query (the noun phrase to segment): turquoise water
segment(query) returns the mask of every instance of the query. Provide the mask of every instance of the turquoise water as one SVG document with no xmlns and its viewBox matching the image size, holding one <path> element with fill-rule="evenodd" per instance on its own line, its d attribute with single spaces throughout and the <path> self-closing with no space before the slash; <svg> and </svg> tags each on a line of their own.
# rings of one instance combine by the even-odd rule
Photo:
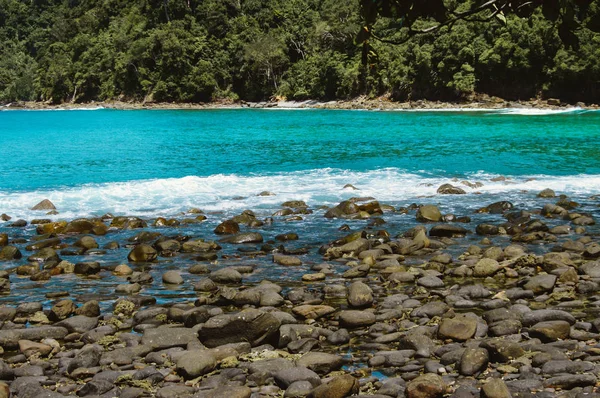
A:
<svg viewBox="0 0 600 398">
<path fill-rule="evenodd" d="M 414 203 L 436 203 L 444 214 L 466 215 L 474 221 L 463 225 L 472 231 L 479 222 L 502 224 L 502 215 L 480 214 L 474 210 L 498 200 L 510 200 L 518 211 L 537 209 L 557 199 L 539 199 L 536 194 L 548 187 L 581 203 L 577 211 L 588 212 L 599 220 L 600 208 L 594 195 L 600 194 L 600 113 L 577 110 L 560 113 L 534 114 L 530 111 L 462 112 L 398 112 L 240 109 L 236 110 L 170 111 L 0 111 L 0 212 L 29 221 L 35 218 L 68 219 L 111 214 L 146 217 L 150 225 L 156 216 L 186 218 L 185 212 L 194 206 L 206 211 L 206 222 L 155 231 L 164 234 L 219 239 L 212 231 L 220 222 L 249 208 L 261 219 L 271 216 L 286 200 L 304 200 L 315 213 L 302 216 L 301 222 L 291 222 L 282 217 L 258 229 L 268 242 L 281 233 L 296 232 L 301 239 L 285 244 L 289 249 L 309 247 L 302 267 L 278 267 L 265 257 L 251 258 L 240 257 L 236 247 L 225 245 L 217 267 L 242 264 L 256 267 L 244 280 L 247 284 L 266 279 L 290 283 L 324 260 L 316 248 L 348 234 L 339 227 L 348 222 L 352 231 L 368 228 L 370 220 L 325 219 L 323 208 L 353 197 L 373 197 L 396 208 Z M 87 280 L 68 274 L 41 284 L 11 275 L 12 294 L 0 297 L 0 302 L 39 300 L 49 305 L 43 294 L 48 291 L 67 290 L 80 300 L 97 298 L 106 309 L 117 296 L 114 285 L 124 282 L 106 271 L 100 280 Z M 197 296 L 189 286 L 200 277 L 185 272 L 196 260 L 184 254 L 175 258 L 161 258 L 150 270 L 156 282 L 167 269 L 181 269 L 187 284 L 177 288 L 156 283 L 143 290 L 161 302 L 193 300 Z M 97 261 L 108 268 L 127 261 L 128 247 L 97 255 L 78 255 L 66 257 L 70 262 Z M 386 231 L 393 237 L 418 224 L 413 213 L 389 212 L 384 215 Z M 0 233 L 6 232 L 14 242 L 26 242 L 36 235 L 35 225 L 17 229 L 0 220 Z M 105 236 L 96 237 L 100 247 L 111 241 L 125 242 L 139 231 L 112 231 Z M 46 197 L 58 207 L 59 215 L 49 215 L 29 209 Z M 468 195 L 436 195 L 437 188 L 446 182 L 463 187 Z M 482 238 L 472 233 L 458 245 L 447 248 L 455 257 L 461 254 L 469 244 L 476 244 Z M 26 243 L 17 243 L 24 258 L 0 264 L 3 270 L 27 263 Z M 546 219 L 549 228 L 566 223 L 562 219 Z M 495 244 L 508 245 L 510 237 L 500 236 Z M 63 236 L 63 242 L 71 246 L 77 237 Z M 589 233 L 600 233 L 599 225 L 588 228 Z M 345 270 L 344 266 L 333 264 L 339 274 Z M 268 190 L 273 196 L 257 195 Z M 358 189 L 343 189 L 347 183 Z M 466 180 L 478 186 L 462 184 Z"/>
<path fill-rule="evenodd" d="M 253 196 L 263 190 L 275 191 L 279 194 L 330 203 L 343 198 L 339 188 L 347 183 L 361 186 L 364 193 L 385 199 L 407 199 L 431 193 L 426 186 L 446 182 L 452 178 L 478 180 L 504 175 L 522 182 L 533 176 L 551 186 L 574 193 L 594 191 L 600 170 L 600 112 L 577 110 L 539 115 L 520 110 L 465 112 L 399 112 L 301 110 L 237 110 L 164 111 L 156 110 L 126 111 L 106 110 L 84 111 L 0 111 L 0 146 L 3 156 L 0 172 L 0 211 L 22 213 L 23 200 L 34 201 L 39 196 L 53 196 L 65 210 L 79 216 L 99 211 L 171 212 L 192 204 L 217 208 L 216 201 L 227 208 L 236 207 L 230 200 Z M 485 190 L 510 189 L 496 184 L 486 184 Z M 261 205 L 255 200 L 243 204 Z M 524 188 L 515 184 L 513 191 Z"/>
<path fill-rule="evenodd" d="M 242 110 L 166 111 L 118 111 L 110 110 L 57 112 L 15 111 L 0 113 L 0 143 L 3 153 L 0 188 L 4 190 L 28 190 L 92 183 L 100 183 L 221 174 L 251 175 L 309 170 L 325 167 L 358 171 L 392 168 L 438 176 L 463 176 L 482 171 L 492 174 L 513 175 L 567 175 L 600 173 L 600 112 L 592 112 L 538 116 L 475 112 L 375 112 L 311 110 L 299 111 Z"/>
</svg>

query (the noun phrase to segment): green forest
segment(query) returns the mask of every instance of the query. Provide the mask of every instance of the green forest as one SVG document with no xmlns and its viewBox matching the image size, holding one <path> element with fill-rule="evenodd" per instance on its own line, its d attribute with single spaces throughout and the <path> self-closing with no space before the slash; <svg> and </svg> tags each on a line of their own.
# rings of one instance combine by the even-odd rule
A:
<svg viewBox="0 0 600 398">
<path fill-rule="evenodd" d="M 450 25 L 391 44 L 405 29 L 397 18 L 377 18 L 376 26 L 380 36 L 391 40 L 371 40 L 367 62 L 357 36 L 363 25 L 359 1 L 329 0 L 0 0 L 0 102 L 29 101 L 48 101 L 53 103 L 102 101 L 191 102 L 286 99 L 291 100 L 327 100 L 385 96 L 398 101 L 425 99 L 449 101 L 467 100 L 475 94 L 486 94 L 512 100 L 536 98 L 558 98 L 566 102 L 598 102 L 600 91 L 600 36 L 583 23 L 573 30 L 578 40 L 577 46 L 564 43 L 560 36 L 561 26 L 538 9 L 525 18 L 513 13 L 491 20 L 471 21 L 459 20 Z M 586 19 L 600 18 L 600 0 L 587 3 Z M 423 17 L 412 24 L 426 26 L 432 22 Z M 453 0 L 456 7 L 470 0 Z"/>
</svg>

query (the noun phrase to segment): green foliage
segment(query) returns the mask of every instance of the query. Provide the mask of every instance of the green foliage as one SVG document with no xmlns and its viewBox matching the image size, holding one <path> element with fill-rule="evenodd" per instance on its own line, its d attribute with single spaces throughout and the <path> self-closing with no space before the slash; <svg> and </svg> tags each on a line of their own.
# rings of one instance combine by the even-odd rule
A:
<svg viewBox="0 0 600 398">
<path fill-rule="evenodd" d="M 57 103 L 102 100 L 189 102 L 264 100 L 277 96 L 295 100 L 316 99 L 322 100 L 345 99 L 361 95 L 371 96 L 388 95 L 397 100 L 465 100 L 475 93 L 485 93 L 509 99 L 527 99 L 538 96 L 553 96 L 569 101 L 596 101 L 600 93 L 600 20 L 600 1 L 535 0 L 518 9 L 525 1 L 495 0 L 496 11 L 489 7 L 472 14 L 474 7 L 488 3 L 469 0 L 367 0 L 351 1 L 329 0 L 0 0 L 0 101 L 41 100 Z"/>
</svg>

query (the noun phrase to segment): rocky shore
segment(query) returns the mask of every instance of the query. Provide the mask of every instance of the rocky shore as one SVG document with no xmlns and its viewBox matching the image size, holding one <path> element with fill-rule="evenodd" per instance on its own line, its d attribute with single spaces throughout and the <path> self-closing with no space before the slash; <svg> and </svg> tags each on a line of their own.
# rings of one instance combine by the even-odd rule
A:
<svg viewBox="0 0 600 398">
<path fill-rule="evenodd" d="M 0 215 L 0 397 L 595 397 L 600 372 L 600 245 L 593 211 L 582 210 L 585 207 L 550 190 L 532 194 L 531 207 L 497 198 L 471 214 L 447 214 L 430 200 L 399 207 L 359 197 L 323 209 L 319 204 L 290 201 L 265 218 L 250 209 L 231 217 L 194 210 L 169 219 L 106 215 L 97 218 L 62 220 L 49 199 L 34 207 L 42 216 L 31 221 Z M 328 222 L 335 230 L 326 242 L 302 238 L 311 229 Z M 439 186 L 438 195 L 459 199 L 473 183 Z M 398 230 L 400 216 L 416 226 Z M 589 198 L 585 209 L 598 208 L 598 198 Z M 77 292 L 90 285 L 95 293 L 82 295 Z"/>
<path fill-rule="evenodd" d="M 321 101 L 311 100 L 299 101 L 275 100 L 262 102 L 232 101 L 220 101 L 209 103 L 169 103 L 112 101 L 102 102 L 54 104 L 43 102 L 23 102 L 0 105 L 0 109 L 27 109 L 31 110 L 70 109 L 89 109 L 100 108 L 126 110 L 155 109 L 167 110 L 172 109 L 190 110 L 201 109 L 232 109 L 245 108 L 268 109 L 326 109 L 349 110 L 458 110 L 479 109 L 483 110 L 498 109 L 521 109 L 558 110 L 574 107 L 593 110 L 600 109 L 599 104 L 586 104 L 581 102 L 574 104 L 564 103 L 557 99 L 536 99 L 517 101 L 512 101 L 485 95 L 477 95 L 463 102 L 450 102 L 421 100 L 401 102 L 393 101 L 386 97 L 374 98 L 360 97 L 349 100 Z"/>
</svg>

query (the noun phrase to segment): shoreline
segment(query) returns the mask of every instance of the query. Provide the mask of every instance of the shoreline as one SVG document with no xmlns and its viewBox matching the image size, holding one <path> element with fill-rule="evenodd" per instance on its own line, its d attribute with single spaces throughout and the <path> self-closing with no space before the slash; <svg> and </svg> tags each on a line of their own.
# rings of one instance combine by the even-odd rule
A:
<svg viewBox="0 0 600 398">
<path fill-rule="evenodd" d="M 4 353 L 0 386 L 18 396 L 89 396 L 100 390 L 100 396 L 173 396 L 175 391 L 185 391 L 187 397 L 357 396 L 420 397 L 417 391 L 437 389 L 433 398 L 469 388 L 478 394 L 496 382 L 506 394 L 546 392 L 548 396 L 560 396 L 560 391 L 597 393 L 600 302 L 596 300 L 600 285 L 599 248 L 594 218 L 587 211 L 592 203 L 580 205 L 547 188 L 535 195 L 534 203 L 513 205 L 501 194 L 481 201 L 481 210 L 452 214 L 426 200 L 402 209 L 371 198 L 357 198 L 326 208 L 299 200 L 279 202 L 280 211 L 264 219 L 250 209 L 234 216 L 191 209 L 177 218 L 121 216 L 27 223 L 11 220 L 0 233 L 4 269 L 0 276 L 1 309 L 0 348 Z M 49 200 L 35 205 L 42 213 L 55 207 Z M 453 185 L 443 195 L 462 200 Z M 319 220 L 332 226 L 325 231 L 313 223 Z M 322 236 L 315 240 L 307 231 L 321 230 Z"/>
<path fill-rule="evenodd" d="M 319 101 L 314 100 L 296 101 L 273 101 L 251 102 L 246 101 L 230 102 L 190 103 L 154 103 L 114 101 L 106 101 L 82 103 L 65 103 L 56 105 L 45 102 L 29 101 L 0 105 L 0 110 L 12 109 L 19 110 L 67 110 L 104 109 L 127 110 L 192 110 L 215 109 L 304 109 L 353 110 L 371 110 L 375 111 L 386 110 L 462 110 L 479 111 L 511 109 L 554 110 L 564 110 L 576 108 L 586 110 L 600 110 L 599 104 L 586 104 L 579 102 L 575 104 L 567 104 L 555 99 L 542 100 L 510 101 L 495 97 L 481 96 L 471 101 L 465 102 L 448 102 L 423 100 L 399 102 L 393 101 L 383 97 L 372 99 L 361 97 L 349 100 Z"/>
</svg>

